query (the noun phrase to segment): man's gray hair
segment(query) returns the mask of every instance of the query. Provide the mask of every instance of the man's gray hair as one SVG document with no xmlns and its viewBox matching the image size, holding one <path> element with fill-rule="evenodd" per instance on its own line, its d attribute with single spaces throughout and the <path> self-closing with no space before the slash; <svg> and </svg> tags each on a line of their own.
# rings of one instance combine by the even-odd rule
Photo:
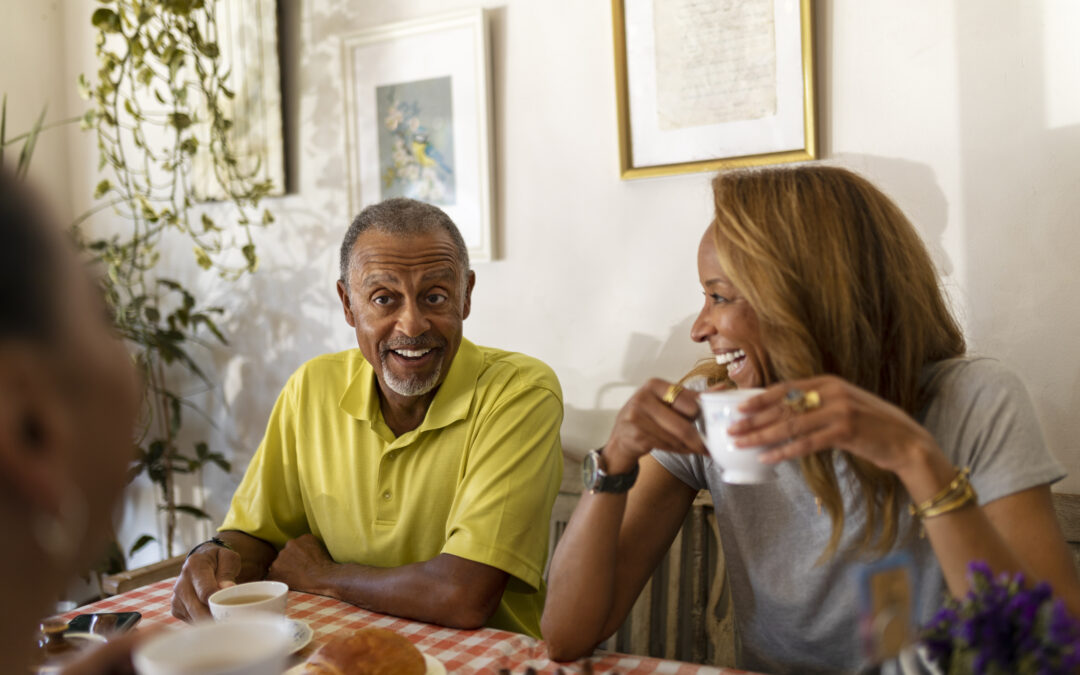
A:
<svg viewBox="0 0 1080 675">
<path fill-rule="evenodd" d="M 469 270 L 469 259 L 467 247 L 458 228 L 445 212 L 433 205 L 407 198 L 399 197 L 388 199 L 363 209 L 352 222 L 344 238 L 340 251 L 340 280 L 348 286 L 351 257 L 357 238 L 366 231 L 373 230 L 397 236 L 412 236 L 440 231 L 446 232 L 452 240 L 464 279 Z"/>
</svg>

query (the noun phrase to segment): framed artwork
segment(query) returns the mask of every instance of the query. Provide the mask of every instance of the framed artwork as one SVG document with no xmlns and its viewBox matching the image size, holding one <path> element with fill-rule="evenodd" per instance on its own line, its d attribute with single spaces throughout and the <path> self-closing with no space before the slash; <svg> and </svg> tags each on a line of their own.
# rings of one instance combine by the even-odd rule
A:
<svg viewBox="0 0 1080 675">
<path fill-rule="evenodd" d="M 218 0 L 215 14 L 217 23 L 217 43 L 221 50 L 222 69 L 228 72 L 227 82 L 234 96 L 221 102 L 235 125 L 230 132 L 230 140 L 238 162 L 237 170 L 257 181 L 269 180 L 272 184 L 270 196 L 285 195 L 285 156 L 282 126 L 282 100 L 278 54 L 277 0 Z M 193 158 L 192 188 L 201 199 L 219 200 L 226 198 L 215 176 L 213 158 L 204 150 L 200 150 Z M 200 134 L 200 146 L 207 149 L 211 142 L 209 125 L 203 125 Z"/>
<path fill-rule="evenodd" d="M 346 101 L 346 139 L 349 173 L 349 204 L 353 215 L 368 205 L 393 197 L 409 197 L 441 207 L 459 227 L 474 261 L 491 260 L 493 253 L 493 206 L 491 150 L 489 44 L 485 11 L 477 9 L 432 18 L 389 24 L 342 37 Z"/>
<path fill-rule="evenodd" d="M 741 0 L 732 3 L 701 0 L 612 0 L 615 43 L 615 66 L 621 176 L 626 179 L 715 170 L 720 168 L 810 160 L 816 157 L 812 12 L 811 0 Z"/>
</svg>

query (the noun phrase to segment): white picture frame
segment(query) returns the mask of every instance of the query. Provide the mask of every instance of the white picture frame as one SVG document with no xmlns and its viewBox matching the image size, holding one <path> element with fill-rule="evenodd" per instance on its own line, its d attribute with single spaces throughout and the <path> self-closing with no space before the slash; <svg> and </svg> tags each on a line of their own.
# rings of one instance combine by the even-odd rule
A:
<svg viewBox="0 0 1080 675">
<path fill-rule="evenodd" d="M 703 3 L 696 0 L 612 0 L 615 56 L 615 70 L 621 178 L 626 179 L 653 177 L 726 168 L 811 160 L 817 158 L 812 0 L 747 0 L 736 3 Z"/>
<path fill-rule="evenodd" d="M 407 196 L 437 205 L 451 217 L 461 231 L 473 262 L 491 261 L 494 254 L 494 231 L 489 40 L 486 11 L 480 8 L 433 17 L 378 26 L 342 36 L 349 202 L 353 217 L 364 207 L 394 196 Z"/>
</svg>

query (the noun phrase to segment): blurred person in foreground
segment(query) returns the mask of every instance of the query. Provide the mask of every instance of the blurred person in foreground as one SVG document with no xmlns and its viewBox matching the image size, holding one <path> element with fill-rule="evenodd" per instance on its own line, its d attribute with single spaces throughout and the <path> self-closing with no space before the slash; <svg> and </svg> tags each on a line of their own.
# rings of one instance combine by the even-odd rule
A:
<svg viewBox="0 0 1080 675">
<path fill-rule="evenodd" d="M 6 170 L 0 168 L 0 532 L 4 533 L 6 553 L 0 557 L 0 673 L 28 673 L 34 657 L 36 626 L 51 611 L 72 576 L 87 570 L 106 542 L 112 512 L 126 482 L 127 469 L 133 457 L 133 428 L 140 393 L 132 361 L 107 321 L 103 299 L 56 224 L 27 195 L 28 189 Z M 130 649 L 137 638 L 132 634 L 121 636 L 67 667 L 66 673 L 130 672 Z"/>
<path fill-rule="evenodd" d="M 261 444 L 237 490 L 218 537 L 190 555 L 174 588 L 173 613 L 187 620 L 207 617 L 207 597 L 224 585 L 266 577 L 287 583 L 291 589 L 333 597 L 373 611 L 459 628 L 490 626 L 537 636 L 544 597 L 543 570 L 547 555 L 548 521 L 561 478 L 562 392 L 551 368 L 526 355 L 475 345 L 463 337 L 463 320 L 469 316 L 476 273 L 469 269 L 468 250 L 455 224 L 439 207 L 398 197 L 364 209 L 351 224 L 341 245 L 338 296 L 359 348 L 315 358 L 293 373 L 277 401 Z"/>
<path fill-rule="evenodd" d="M 581 657 L 616 630 L 674 538 L 698 490 L 711 491 L 731 588 L 742 667 L 772 673 L 852 672 L 862 666 L 854 567 L 905 550 L 914 562 L 913 588 L 924 622 L 942 602 L 944 587 L 956 597 L 967 592 L 967 563 L 985 559 L 995 571 L 1024 571 L 1029 580 L 1047 580 L 1074 615 L 1080 614 L 1080 584 L 1055 517 L 1049 485 L 1065 475 L 1047 451 L 1031 402 L 1021 382 L 997 361 L 965 355 L 965 341 L 945 302 L 930 258 L 915 229 L 893 203 L 866 180 L 840 167 L 808 166 L 722 173 L 713 182 L 715 216 L 700 242 L 696 264 L 706 300 L 690 331 L 692 340 L 707 344 L 736 388 L 765 388 L 741 406 L 750 415 L 729 428 L 741 447 L 773 446 L 761 460 L 776 467 L 776 481 L 748 486 L 724 484 L 692 422 L 698 412 L 697 394 L 657 378 L 638 390 L 620 412 L 608 441 L 595 458 L 608 475 L 638 478 L 630 491 L 585 493 L 553 557 L 542 627 L 551 656 L 559 661 Z"/>
</svg>

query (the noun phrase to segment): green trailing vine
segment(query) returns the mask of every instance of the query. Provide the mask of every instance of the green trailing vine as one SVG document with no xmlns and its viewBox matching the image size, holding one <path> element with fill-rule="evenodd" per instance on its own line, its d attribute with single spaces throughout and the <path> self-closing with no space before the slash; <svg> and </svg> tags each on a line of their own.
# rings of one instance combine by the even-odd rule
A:
<svg viewBox="0 0 1080 675">
<path fill-rule="evenodd" d="M 164 554 L 173 556 L 178 516 L 209 518 L 198 506 L 176 502 L 175 478 L 180 474 L 198 474 L 210 464 L 229 472 L 230 463 L 201 440 L 183 449 L 178 442 L 186 411 L 198 410 L 170 382 L 177 365 L 212 387 L 195 350 L 228 342 L 218 323 L 224 309 L 205 305 L 183 284 L 162 274 L 159 265 L 163 249 L 174 250 L 185 242 L 199 267 L 232 281 L 256 270 L 258 261 L 251 230 L 274 222 L 271 213 L 257 207 L 274 186 L 259 177 L 259 160 L 236 155 L 228 103 L 235 98 L 222 63 L 215 0 L 99 0 L 90 21 L 96 33 L 97 71 L 90 77 L 80 76 L 77 86 L 90 105 L 84 116 L 56 124 L 77 122 L 96 137 L 101 177 L 94 192 L 95 205 L 72 223 L 75 240 L 100 267 L 103 287 L 117 329 L 132 346 L 146 385 L 144 422 L 131 477 L 146 474 L 159 491 L 159 508 L 164 514 Z M 6 115 L 0 110 L 0 147 L 22 142 L 17 171 L 24 175 L 38 135 L 46 127 L 43 113 L 29 133 L 5 140 Z M 110 235 L 89 235 L 84 226 L 95 218 L 108 218 Z M 130 549 L 129 555 L 157 538 L 143 534 Z M 210 207 L 200 203 L 211 196 L 220 202 Z M 100 571 L 118 571 L 115 559 Z"/>
</svg>

